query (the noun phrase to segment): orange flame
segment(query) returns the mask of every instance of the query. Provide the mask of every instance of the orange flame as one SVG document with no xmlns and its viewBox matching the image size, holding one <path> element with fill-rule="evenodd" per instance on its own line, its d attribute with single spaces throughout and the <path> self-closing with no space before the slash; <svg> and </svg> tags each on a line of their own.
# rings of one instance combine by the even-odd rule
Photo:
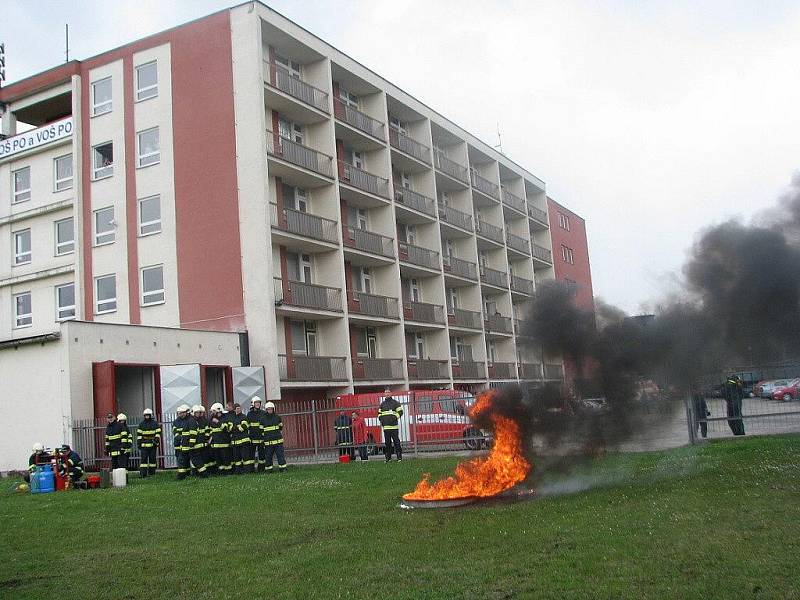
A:
<svg viewBox="0 0 800 600">
<path fill-rule="evenodd" d="M 512 487 L 526 478 L 532 466 L 524 456 L 519 426 L 512 419 L 494 414 L 491 418 L 494 434 L 494 445 L 488 457 L 473 459 L 459 464 L 456 468 L 455 475 L 431 484 L 427 473 L 413 491 L 402 497 L 412 501 L 456 499 L 494 496 Z M 490 390 L 479 395 L 468 415 L 473 419 L 491 408 L 496 391 Z"/>
</svg>

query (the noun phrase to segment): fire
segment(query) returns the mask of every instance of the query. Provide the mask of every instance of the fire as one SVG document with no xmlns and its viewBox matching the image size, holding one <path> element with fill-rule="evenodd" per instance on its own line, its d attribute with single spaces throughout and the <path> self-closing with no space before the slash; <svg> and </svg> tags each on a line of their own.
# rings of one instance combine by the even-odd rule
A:
<svg viewBox="0 0 800 600">
<path fill-rule="evenodd" d="M 455 475 L 431 484 L 426 473 L 413 491 L 403 496 L 404 499 L 413 501 L 442 500 L 494 496 L 512 487 L 526 478 L 532 466 L 524 455 L 519 426 L 512 419 L 494 414 L 491 418 L 494 434 L 494 445 L 488 457 L 473 459 L 459 464 L 456 468 Z M 468 415 L 473 419 L 491 408 L 496 391 L 490 390 L 479 395 Z"/>
</svg>

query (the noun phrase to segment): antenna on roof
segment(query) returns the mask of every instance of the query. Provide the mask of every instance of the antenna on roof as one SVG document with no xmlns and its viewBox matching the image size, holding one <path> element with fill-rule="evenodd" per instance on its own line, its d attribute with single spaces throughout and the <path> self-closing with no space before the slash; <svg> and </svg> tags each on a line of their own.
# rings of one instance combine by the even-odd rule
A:
<svg viewBox="0 0 800 600">
<path fill-rule="evenodd" d="M 497 131 L 498 143 L 494 148 L 500 152 L 502 155 L 503 153 L 502 144 L 502 140 L 500 131 L 499 122 L 497 124 Z"/>
<path fill-rule="evenodd" d="M 69 62 L 69 25 L 65 23 L 65 55 L 66 59 L 65 62 Z"/>
<path fill-rule="evenodd" d="M 5 52 L 4 43 L 0 42 L 0 88 L 5 81 L 6 77 L 5 66 Z"/>
</svg>

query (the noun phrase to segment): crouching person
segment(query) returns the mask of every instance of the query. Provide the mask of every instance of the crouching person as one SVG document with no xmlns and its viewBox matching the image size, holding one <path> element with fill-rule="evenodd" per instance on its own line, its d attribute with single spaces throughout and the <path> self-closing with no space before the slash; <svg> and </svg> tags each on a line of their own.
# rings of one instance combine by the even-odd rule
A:
<svg viewBox="0 0 800 600">
<path fill-rule="evenodd" d="M 283 425 L 281 417 L 275 411 L 275 404 L 270 401 L 266 403 L 266 414 L 264 420 L 263 432 L 266 451 L 266 472 L 270 473 L 273 472 L 273 455 L 277 457 L 278 468 L 279 472 L 284 472 L 287 467 L 285 458 L 283 432 L 282 433 Z"/>
<path fill-rule="evenodd" d="M 63 444 L 59 451 L 60 458 L 59 467 L 59 474 L 62 476 L 68 476 L 70 480 L 73 484 L 80 480 L 83 476 L 84 472 L 82 460 L 80 456 L 67 444 Z"/>
<path fill-rule="evenodd" d="M 29 458 L 29 471 L 23 475 L 23 478 L 26 483 L 30 483 L 32 474 L 38 465 L 50 464 L 52 457 L 49 453 L 45 451 L 43 444 L 39 443 L 33 444 L 32 453 Z"/>
</svg>

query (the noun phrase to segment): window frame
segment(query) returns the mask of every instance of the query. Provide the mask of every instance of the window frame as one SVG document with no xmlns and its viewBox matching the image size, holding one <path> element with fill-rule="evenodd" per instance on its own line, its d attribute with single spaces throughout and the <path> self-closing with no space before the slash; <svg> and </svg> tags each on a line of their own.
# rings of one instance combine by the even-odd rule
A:
<svg viewBox="0 0 800 600">
<path fill-rule="evenodd" d="M 114 206 L 111 206 L 97 209 L 92 212 L 92 218 L 93 238 L 92 236 L 93 247 L 98 247 L 113 244 L 116 240 L 115 211 Z M 112 217 L 109 223 L 111 226 L 110 232 L 112 239 L 100 242 L 97 237 L 100 235 L 109 235 L 109 231 L 98 232 L 98 221 L 97 221 L 99 214 L 110 210 L 112 213 Z"/>
<path fill-rule="evenodd" d="M 60 192 L 69 190 L 73 188 L 74 176 L 74 166 L 72 153 L 53 158 L 54 192 Z M 58 165 L 59 161 L 69 158 L 70 166 L 70 174 L 69 178 L 59 179 L 58 176 Z M 59 187 L 59 184 L 64 182 L 69 182 L 69 185 L 64 187 Z"/>
<path fill-rule="evenodd" d="M 161 233 L 162 229 L 161 200 L 160 194 L 156 194 L 138 199 L 137 204 L 138 234 L 139 237 L 144 237 Z M 144 221 L 142 219 L 142 209 L 143 203 L 154 199 L 157 200 L 159 216 L 158 220 Z M 151 231 L 144 232 L 144 227 L 151 227 L 157 224 L 159 229 Z"/>
<path fill-rule="evenodd" d="M 137 132 L 136 137 L 136 159 L 137 169 L 144 168 L 158 164 L 161 162 L 160 142 L 160 134 L 159 127 L 156 126 Z M 157 150 L 146 154 L 142 154 L 142 135 L 155 132 L 158 149 Z M 142 162 L 150 159 L 155 156 L 155 160 L 151 162 Z"/>
<path fill-rule="evenodd" d="M 29 165 L 11 171 L 12 204 L 19 204 L 31 200 L 32 194 L 32 186 L 31 167 Z M 28 182 L 28 187 L 24 189 L 17 189 L 17 181 L 16 177 L 18 173 L 21 173 L 27 170 Z M 25 198 L 19 198 L 25 194 Z"/>
<path fill-rule="evenodd" d="M 113 176 L 114 172 L 114 156 L 113 141 L 108 141 L 92 146 L 92 181 L 98 181 Z M 105 146 L 111 146 L 111 160 L 110 164 L 97 167 L 96 161 L 98 149 Z M 102 172 L 108 169 L 108 172 Z"/>
<path fill-rule="evenodd" d="M 14 294 L 12 303 L 14 314 L 14 325 L 13 329 L 20 329 L 32 327 L 33 323 L 32 299 L 32 295 L 31 291 L 27 291 Z M 18 299 L 25 296 L 28 296 L 29 310 L 30 312 L 22 314 L 18 312 Z M 27 319 L 28 323 L 20 323 L 20 319 Z"/>
<path fill-rule="evenodd" d="M 101 315 L 117 312 L 117 298 L 116 277 L 116 273 L 112 274 L 102 275 L 94 278 L 94 288 L 95 296 L 94 301 L 95 315 Z M 100 281 L 113 278 L 114 284 L 114 294 L 113 298 L 100 299 L 99 290 Z M 101 302 L 104 304 L 108 304 L 113 302 L 113 308 L 100 309 Z"/>
<path fill-rule="evenodd" d="M 75 240 L 74 217 L 69 217 L 67 218 L 54 221 L 55 256 L 63 256 L 75 253 Z M 71 241 L 59 241 L 59 225 L 68 221 L 72 221 L 70 229 L 72 233 Z M 65 246 L 71 244 L 71 248 L 67 251 L 62 251 L 61 247 Z"/>
<path fill-rule="evenodd" d="M 159 93 L 158 86 L 159 86 L 158 69 L 158 62 L 157 59 L 134 66 L 135 94 L 135 102 L 139 102 L 158 97 Z M 142 87 L 140 87 L 139 76 L 140 72 L 144 69 L 152 66 L 155 70 L 155 84 Z M 148 94 L 152 90 L 156 92 L 152 94 Z"/>
<path fill-rule="evenodd" d="M 12 266 L 21 266 L 29 264 L 32 262 L 32 232 L 30 226 L 29 228 L 18 230 L 12 232 L 13 260 Z M 27 234 L 28 238 L 28 244 L 29 248 L 27 252 L 19 252 L 18 247 L 18 238 L 24 234 Z M 27 256 L 27 259 L 21 258 Z"/>
<path fill-rule="evenodd" d="M 166 298 L 164 276 L 164 264 L 158 264 L 140 268 L 140 280 L 141 292 L 140 303 L 142 307 L 145 307 L 164 304 L 166 302 Z M 145 290 L 145 272 L 155 270 L 160 268 L 161 274 L 161 288 L 148 291 Z M 160 299 L 149 301 L 147 298 L 156 295 L 160 296 Z"/>
<path fill-rule="evenodd" d="M 59 322 L 70 320 L 74 320 L 76 317 L 76 309 L 77 303 L 75 297 L 75 283 L 73 282 L 54 286 L 55 296 L 56 317 L 56 321 Z M 73 300 L 73 305 L 60 306 L 60 300 L 59 291 L 72 286 Z M 71 315 L 64 316 L 60 315 L 62 311 L 71 309 L 72 313 Z"/>
<path fill-rule="evenodd" d="M 96 117 L 113 112 L 113 89 L 112 76 L 107 76 L 91 83 L 91 116 Z M 110 99 L 99 104 L 96 101 L 96 94 L 97 86 L 104 83 L 108 83 Z M 109 108 L 101 110 L 101 108 L 107 106 Z"/>
</svg>

